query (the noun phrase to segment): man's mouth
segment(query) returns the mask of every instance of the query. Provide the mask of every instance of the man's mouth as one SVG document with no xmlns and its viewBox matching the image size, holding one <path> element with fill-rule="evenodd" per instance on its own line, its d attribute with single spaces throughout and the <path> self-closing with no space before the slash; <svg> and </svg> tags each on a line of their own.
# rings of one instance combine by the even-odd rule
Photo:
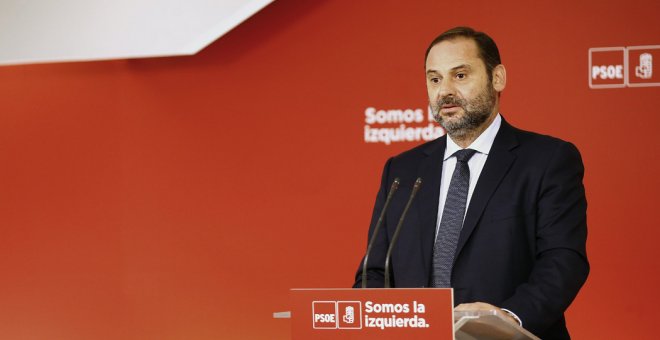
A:
<svg viewBox="0 0 660 340">
<path fill-rule="evenodd" d="M 443 114 L 450 115 L 452 115 L 458 112 L 461 108 L 461 106 L 460 105 L 452 104 L 442 104 L 439 111 Z"/>
</svg>

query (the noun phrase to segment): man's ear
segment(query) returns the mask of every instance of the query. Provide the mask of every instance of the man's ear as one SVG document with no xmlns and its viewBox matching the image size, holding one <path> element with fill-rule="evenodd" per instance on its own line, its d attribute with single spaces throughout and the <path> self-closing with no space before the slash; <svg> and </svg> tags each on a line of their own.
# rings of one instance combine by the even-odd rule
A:
<svg viewBox="0 0 660 340">
<path fill-rule="evenodd" d="M 496 92 L 502 92 L 504 89 L 506 85 L 506 71 L 504 65 L 500 64 L 496 66 L 495 66 L 492 71 L 493 79 L 492 83 L 493 87 Z"/>
</svg>

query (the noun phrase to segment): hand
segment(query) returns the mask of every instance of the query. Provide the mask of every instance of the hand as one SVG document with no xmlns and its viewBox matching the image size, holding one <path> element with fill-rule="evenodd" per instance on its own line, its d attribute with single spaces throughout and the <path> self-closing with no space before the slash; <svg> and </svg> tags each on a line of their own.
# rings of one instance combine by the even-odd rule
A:
<svg viewBox="0 0 660 340">
<path fill-rule="evenodd" d="M 468 311 L 491 310 L 496 310 L 508 320 L 517 325 L 519 324 L 517 320 L 510 314 L 506 312 L 500 308 L 490 304 L 481 302 L 475 302 L 473 303 L 465 303 L 458 305 L 455 309 L 455 311 Z"/>
</svg>

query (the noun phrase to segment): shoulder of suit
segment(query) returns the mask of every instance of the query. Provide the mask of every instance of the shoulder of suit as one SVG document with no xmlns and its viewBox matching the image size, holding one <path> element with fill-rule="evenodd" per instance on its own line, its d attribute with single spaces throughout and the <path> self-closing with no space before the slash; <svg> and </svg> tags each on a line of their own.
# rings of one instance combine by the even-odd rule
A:
<svg viewBox="0 0 660 340">
<path fill-rule="evenodd" d="M 572 145 L 572 143 L 556 137 L 548 135 L 520 129 L 509 125 L 509 127 L 516 136 L 519 142 L 523 145 L 527 144 L 532 146 L 534 145 L 550 147 L 556 147 L 567 144 Z"/>
<path fill-rule="evenodd" d="M 551 136 L 528 131 L 522 130 L 509 126 L 511 133 L 514 134 L 518 142 L 516 147 L 510 150 L 521 161 L 527 166 L 538 166 L 542 167 L 549 166 L 551 162 L 555 162 L 558 159 L 568 163 L 562 163 L 582 166 L 581 155 L 579 150 L 573 143 Z"/>
<path fill-rule="evenodd" d="M 538 151 L 546 149 L 553 149 L 564 146 L 577 149 L 572 143 L 553 136 L 538 133 L 520 129 L 505 122 L 500 129 L 503 129 L 497 133 L 512 133 L 523 148 L 532 148 Z M 447 134 L 434 140 L 421 144 L 392 157 L 392 160 L 397 163 L 413 161 L 422 159 L 435 152 L 441 152 L 444 156 L 444 147 L 446 143 Z"/>
<path fill-rule="evenodd" d="M 393 157 L 393 160 L 398 161 L 404 161 L 412 159 L 417 159 L 422 158 L 433 152 L 437 150 L 444 153 L 444 147 L 442 146 L 446 144 L 446 135 L 445 135 L 438 138 L 420 145 L 416 146 L 397 155 Z"/>
</svg>

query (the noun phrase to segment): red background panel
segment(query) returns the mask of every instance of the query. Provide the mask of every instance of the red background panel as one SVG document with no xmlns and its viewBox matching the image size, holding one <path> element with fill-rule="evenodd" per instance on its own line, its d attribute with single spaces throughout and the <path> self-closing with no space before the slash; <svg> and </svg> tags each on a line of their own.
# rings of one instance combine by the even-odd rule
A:
<svg viewBox="0 0 660 340">
<path fill-rule="evenodd" d="M 653 302 L 660 300 L 656 210 L 660 165 L 657 159 L 660 87 L 589 89 L 588 48 L 660 44 L 659 2 L 650 0 L 628 2 L 560 1 L 535 3 L 478 1 L 451 3 L 427 0 L 404 4 L 398 1 L 276 1 L 197 55 L 191 57 L 0 67 L 0 304 L 0 339 L 288 339 L 289 322 L 271 319 L 273 311 L 289 310 L 289 287 L 349 287 L 366 243 L 367 226 L 381 171 L 387 157 L 411 147 L 416 143 L 373 144 L 364 142 L 364 109 L 425 109 L 427 105 L 423 71 L 423 55 L 428 43 L 440 32 L 457 25 L 470 25 L 489 33 L 499 44 L 509 81 L 502 98 L 504 117 L 516 126 L 570 140 L 581 150 L 586 168 L 591 276 L 568 312 L 568 325 L 575 339 L 650 338 L 659 315 Z"/>
</svg>

